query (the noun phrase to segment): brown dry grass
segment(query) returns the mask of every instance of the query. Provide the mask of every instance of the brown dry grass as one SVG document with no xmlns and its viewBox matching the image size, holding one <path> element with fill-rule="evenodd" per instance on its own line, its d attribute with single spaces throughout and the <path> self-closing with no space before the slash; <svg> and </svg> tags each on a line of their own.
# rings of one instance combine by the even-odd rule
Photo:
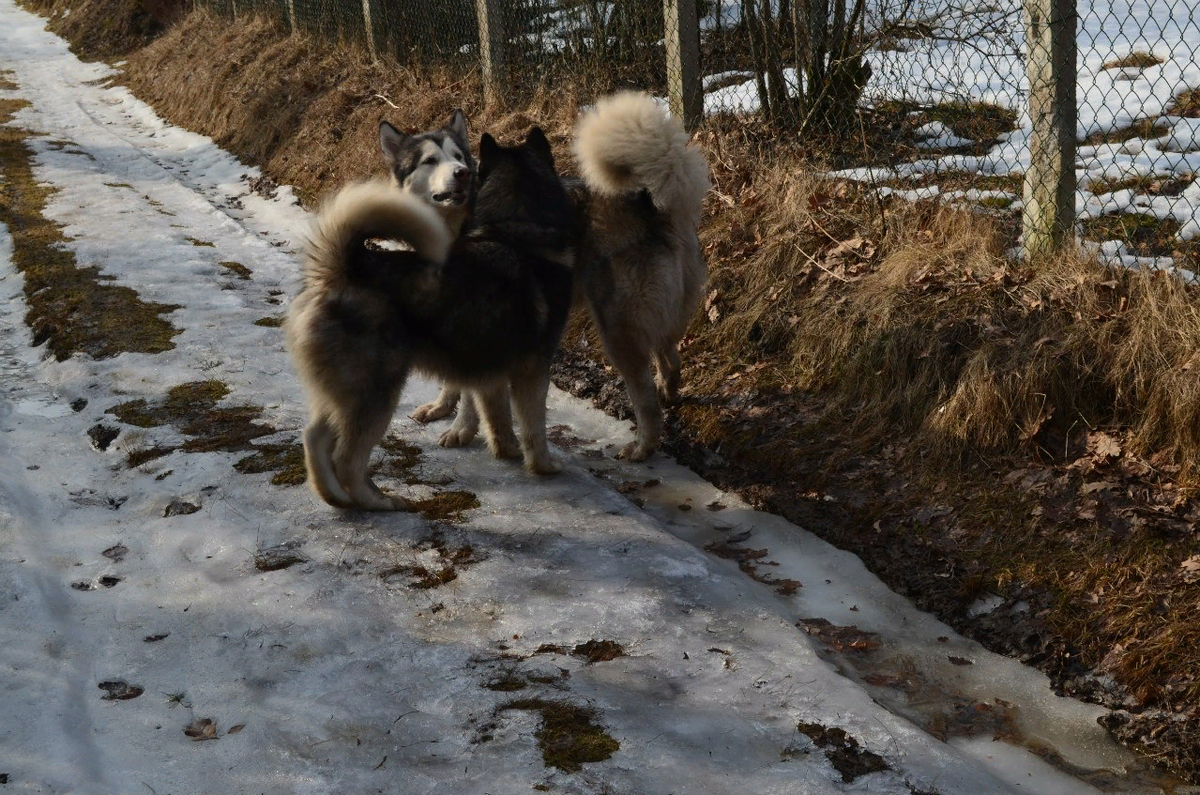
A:
<svg viewBox="0 0 1200 795">
<path fill-rule="evenodd" d="M 1106 62 L 1101 68 L 1105 70 L 1112 69 L 1122 69 L 1131 68 L 1146 69 L 1163 63 L 1163 59 L 1153 54 L 1139 51 L 1135 51 L 1123 57 Z"/>
<path fill-rule="evenodd" d="M 295 186 L 304 203 L 310 204 L 348 180 L 364 177 L 382 169 L 377 140 L 378 121 L 385 118 L 402 129 L 431 129 L 446 123 L 453 108 L 460 105 L 467 114 L 474 139 L 484 128 L 501 139 L 522 136 L 535 122 L 544 127 L 559 153 L 565 155 L 578 106 L 570 86 L 537 90 L 522 108 L 487 107 L 482 101 L 478 75 L 435 70 L 423 72 L 371 60 L 356 49 L 328 45 L 303 34 L 287 35 L 276 23 L 260 18 L 242 18 L 235 27 L 201 9 L 189 15 L 152 44 L 129 55 L 123 80 L 171 122 L 209 134 L 218 144 L 270 173 L 276 180 Z"/>
<path fill-rule="evenodd" d="M 1200 319 L 1197 291 L 1162 273 L 1107 268 L 1079 256 L 1066 256 L 1031 267 L 1014 265 L 1002 255 L 1006 240 L 991 219 L 953 208 L 895 202 L 883 212 L 855 188 L 822 182 L 784 159 L 750 175 L 718 175 L 718 191 L 729 191 L 729 205 L 711 214 L 702 235 L 713 264 L 708 316 L 698 321 L 689 353 L 704 364 L 689 375 L 693 394 L 711 395 L 746 390 L 829 393 L 829 415 L 860 430 L 866 442 L 877 443 L 883 434 L 913 434 L 930 449 L 958 454 L 967 448 L 1010 450 L 1033 439 L 1048 419 L 1079 425 L 1115 424 L 1129 429 L 1141 450 L 1168 450 L 1192 470 L 1200 459 L 1200 374 L 1192 361 L 1200 351 Z M 692 408 L 693 420 L 713 412 Z"/>
<path fill-rule="evenodd" d="M 49 18 L 48 28 L 70 42 L 73 51 L 83 59 L 102 59 L 118 57 L 138 47 L 148 44 L 181 15 L 184 5 L 183 0 L 23 0 L 30 9 Z"/>
</svg>

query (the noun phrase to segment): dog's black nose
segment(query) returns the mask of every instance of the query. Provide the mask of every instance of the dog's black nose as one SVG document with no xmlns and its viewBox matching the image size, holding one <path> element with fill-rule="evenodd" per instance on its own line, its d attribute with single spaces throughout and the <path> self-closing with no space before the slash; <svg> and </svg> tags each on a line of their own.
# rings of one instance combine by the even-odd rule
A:
<svg viewBox="0 0 1200 795">
<path fill-rule="evenodd" d="M 456 182 L 461 185 L 465 185 L 469 182 L 470 174 L 469 169 L 464 166 L 459 166 L 454 172 L 454 178 Z"/>
</svg>

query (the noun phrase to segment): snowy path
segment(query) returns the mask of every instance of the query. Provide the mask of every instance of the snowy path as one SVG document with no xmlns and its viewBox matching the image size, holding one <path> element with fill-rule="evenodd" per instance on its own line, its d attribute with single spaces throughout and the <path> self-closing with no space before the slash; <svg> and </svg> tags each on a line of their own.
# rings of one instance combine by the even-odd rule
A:
<svg viewBox="0 0 1200 795">
<path fill-rule="evenodd" d="M 854 559 L 779 519 L 753 511 L 665 459 L 634 467 L 610 458 L 630 428 L 559 392 L 550 411 L 568 470 L 556 479 L 535 479 L 475 448 L 448 452 L 403 415 L 434 392 L 430 383 L 410 386 L 392 431 L 422 449 L 418 485 L 383 479 L 385 486 L 419 496 L 441 489 L 470 490 L 482 504 L 461 524 L 434 524 L 415 514 L 372 516 L 335 513 L 301 489 L 270 485 L 271 474 L 241 474 L 231 466 L 247 453 L 177 451 L 129 469 L 126 454 L 185 439 L 168 425 L 142 429 L 118 423 L 108 408 L 140 397 L 154 404 L 174 385 L 218 378 L 231 390 L 223 405 L 262 405 L 261 421 L 280 430 L 256 442 L 295 442 L 305 411 L 277 329 L 253 323 L 280 314 L 297 284 L 299 258 L 291 251 L 308 218 L 283 188 L 271 200 L 252 193 L 242 175 L 258 175 L 203 138 L 165 124 L 124 89 L 103 87 L 107 66 L 81 64 L 34 17 L 0 0 L 0 68 L 17 87 L 0 95 L 30 101 L 11 124 L 30 131 L 36 178 L 55 187 L 44 214 L 61 225 L 79 265 L 94 265 L 147 300 L 181 305 L 167 317 L 181 331 L 171 352 L 57 362 L 31 346 L 10 235 L 0 227 L 0 773 L 7 793 L 528 793 L 534 788 L 571 793 L 917 793 L 1096 792 L 1015 745 L 991 740 L 1000 730 L 1126 792 L 1158 792 L 1118 775 L 1131 760 L 1094 725 L 1098 709 L 1051 697 L 1043 676 L 982 650 L 887 591 Z M 545 766 L 536 734 L 555 713 L 587 718 L 575 730 L 618 741 L 616 753 L 573 772 Z M 844 777 L 797 723 L 843 729 L 888 769 Z M 767 548 L 770 578 L 804 583 L 786 596 L 700 548 L 715 542 L 727 549 Z M 795 624 L 816 617 L 870 632 L 839 668 L 823 645 Z M 997 698 L 1019 706 L 994 725 L 964 727 L 943 743 L 919 727 L 960 705 L 999 715 Z M 272 572 L 255 567 L 255 552 L 286 544 L 303 560 Z M 625 655 L 589 663 L 575 648 L 593 640 L 619 643 Z M 135 698 L 108 700 L 99 683 L 121 681 L 145 690 Z M 103 452 L 87 434 L 97 423 L 121 429 Z M 457 575 L 419 589 L 417 569 Z M 251 278 L 239 280 L 222 262 L 246 265 Z M 174 500 L 198 510 L 163 516 Z M 204 741 L 202 719 L 215 722 L 215 739 Z"/>
</svg>

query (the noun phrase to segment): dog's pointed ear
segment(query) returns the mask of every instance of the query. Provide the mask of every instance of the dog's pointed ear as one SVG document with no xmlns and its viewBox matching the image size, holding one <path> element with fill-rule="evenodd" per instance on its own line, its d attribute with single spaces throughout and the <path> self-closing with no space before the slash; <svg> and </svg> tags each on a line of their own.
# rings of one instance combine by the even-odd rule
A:
<svg viewBox="0 0 1200 795">
<path fill-rule="evenodd" d="M 544 158 L 553 167 L 554 161 L 551 146 L 543 130 L 539 126 L 534 126 L 527 135 L 524 144 L 528 148 Z"/>
<path fill-rule="evenodd" d="M 490 134 L 485 133 L 481 136 L 480 147 L 480 156 L 481 160 L 488 160 L 499 154 L 500 146 Z"/>
<path fill-rule="evenodd" d="M 469 142 L 467 120 L 464 112 L 460 109 L 456 109 L 446 129 L 453 135 L 458 138 L 465 147 Z"/>
<path fill-rule="evenodd" d="M 392 166 L 396 165 L 401 151 L 410 136 L 401 132 L 384 119 L 379 126 L 379 141 L 381 154 L 386 162 Z"/>
</svg>

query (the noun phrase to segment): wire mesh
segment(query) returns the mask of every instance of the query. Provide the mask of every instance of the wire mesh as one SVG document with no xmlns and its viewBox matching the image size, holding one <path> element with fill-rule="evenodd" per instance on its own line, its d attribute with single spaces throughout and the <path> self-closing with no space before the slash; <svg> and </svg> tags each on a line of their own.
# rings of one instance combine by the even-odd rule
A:
<svg viewBox="0 0 1200 795">
<path fill-rule="evenodd" d="M 1077 136 L 1079 147 L 1076 156 L 1078 226 L 1082 238 L 1100 247 L 1104 254 L 1127 264 L 1155 267 L 1175 266 L 1191 277 L 1200 263 L 1200 248 L 1195 240 L 1200 228 L 1200 191 L 1194 184 L 1200 160 L 1200 69 L 1197 65 L 1197 51 L 1200 47 L 1200 20 L 1190 0 L 1095 0 L 1078 8 Z"/>
<path fill-rule="evenodd" d="M 1077 7 L 1069 0 L 442 0 L 199 0 L 222 14 L 267 13 L 311 34 L 365 43 L 376 55 L 414 66 L 456 65 L 476 70 L 486 54 L 491 68 L 482 70 L 513 101 L 545 84 L 573 86 L 585 102 L 606 91 L 632 86 L 672 100 L 672 107 L 713 125 L 744 124 L 801 135 L 825 171 L 912 198 L 936 196 L 1010 213 L 1023 209 L 1027 224 L 1048 210 L 1061 235 L 1095 241 L 1107 253 L 1141 265 L 1196 260 L 1190 241 L 1200 230 L 1191 202 L 1200 150 L 1200 72 L 1194 52 L 1200 43 L 1200 23 L 1193 15 L 1194 0 L 1092 0 Z M 1054 58 L 1030 58 L 1053 41 L 1047 29 L 1074 28 L 1070 42 L 1058 41 Z M 481 22 L 487 22 L 490 46 L 481 47 Z M 1065 43 L 1072 43 L 1078 54 L 1060 55 Z M 1044 26 L 1034 31 L 1032 11 Z"/>
</svg>

